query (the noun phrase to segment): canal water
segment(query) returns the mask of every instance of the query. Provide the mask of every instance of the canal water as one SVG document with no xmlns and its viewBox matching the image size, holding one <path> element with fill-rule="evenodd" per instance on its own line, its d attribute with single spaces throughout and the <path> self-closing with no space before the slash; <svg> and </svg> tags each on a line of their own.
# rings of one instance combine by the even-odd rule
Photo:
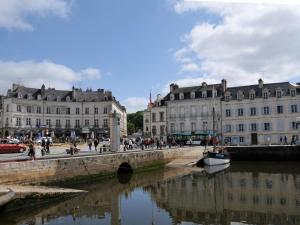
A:
<svg viewBox="0 0 300 225">
<path fill-rule="evenodd" d="M 66 225 L 151 225 L 171 225 L 175 224 L 190 225 L 194 224 L 225 225 L 240 225 L 244 224 L 259 225 L 300 225 L 300 163 L 295 163 L 249 162 L 233 163 L 229 168 L 218 172 L 210 168 L 205 171 L 196 171 L 192 172 L 184 169 L 160 169 L 155 171 L 99 181 L 79 186 L 89 193 L 70 199 L 57 201 L 48 203 L 40 202 L 15 210 L 9 211 L 0 216 L 0 225 L 38 225 L 42 224 L 53 225 L 61 224 Z"/>
</svg>

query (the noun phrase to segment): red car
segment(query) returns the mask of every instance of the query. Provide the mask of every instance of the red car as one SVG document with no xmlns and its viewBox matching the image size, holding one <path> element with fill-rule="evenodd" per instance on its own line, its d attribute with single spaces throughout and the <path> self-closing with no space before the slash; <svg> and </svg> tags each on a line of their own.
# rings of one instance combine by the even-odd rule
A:
<svg viewBox="0 0 300 225">
<path fill-rule="evenodd" d="M 21 143 L 13 143 L 15 142 L 8 139 L 0 139 L 0 153 L 22 153 L 26 151 L 26 145 Z"/>
</svg>

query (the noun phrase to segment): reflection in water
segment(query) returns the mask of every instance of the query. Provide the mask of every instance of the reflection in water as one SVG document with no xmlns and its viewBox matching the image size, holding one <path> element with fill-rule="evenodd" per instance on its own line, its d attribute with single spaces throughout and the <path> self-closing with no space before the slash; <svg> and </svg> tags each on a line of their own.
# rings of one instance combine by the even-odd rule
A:
<svg viewBox="0 0 300 225">
<path fill-rule="evenodd" d="M 0 223 L 5 225 L 28 224 L 47 224 L 51 225 L 62 224 L 83 224 L 87 225 L 100 224 L 146 225 L 157 224 L 163 225 L 174 224 L 222 224 L 226 225 L 249 224 L 262 225 L 266 224 L 279 225 L 293 225 L 300 224 L 300 165 L 277 167 L 275 172 L 271 172 L 276 164 L 267 166 L 252 165 L 243 163 L 243 165 L 233 165 L 225 171 L 214 175 L 198 172 L 191 173 L 180 169 L 164 169 L 142 174 L 133 175 L 128 183 L 120 184 L 117 179 L 110 179 L 80 188 L 90 191 L 88 193 L 73 199 L 40 207 L 29 207 L 18 211 L 8 212 L 0 217 Z"/>
</svg>

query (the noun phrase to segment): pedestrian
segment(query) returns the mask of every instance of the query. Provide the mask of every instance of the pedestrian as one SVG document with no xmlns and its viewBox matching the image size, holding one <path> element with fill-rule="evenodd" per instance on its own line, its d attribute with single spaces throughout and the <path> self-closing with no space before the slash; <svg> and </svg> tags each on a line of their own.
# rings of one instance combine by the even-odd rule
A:
<svg viewBox="0 0 300 225">
<path fill-rule="evenodd" d="M 49 155 L 50 153 L 50 140 L 51 139 L 47 138 L 46 147 L 46 151 Z"/>
<path fill-rule="evenodd" d="M 288 145 L 288 143 L 287 136 L 284 136 L 284 145 Z"/>
<path fill-rule="evenodd" d="M 283 141 L 282 136 L 280 136 L 280 144 L 281 146 Z"/>
<path fill-rule="evenodd" d="M 95 151 L 97 151 L 97 147 L 99 143 L 98 139 L 96 138 L 95 137 L 94 143 Z"/>
<path fill-rule="evenodd" d="M 30 156 L 31 160 L 35 160 L 35 147 L 33 142 L 31 140 L 29 143 L 29 151 L 28 155 Z"/>
<path fill-rule="evenodd" d="M 292 136 L 291 145 L 296 145 L 296 137 L 294 135 Z"/>
<path fill-rule="evenodd" d="M 88 141 L 89 150 L 91 151 L 92 149 L 92 139 L 90 137 Z"/>
</svg>

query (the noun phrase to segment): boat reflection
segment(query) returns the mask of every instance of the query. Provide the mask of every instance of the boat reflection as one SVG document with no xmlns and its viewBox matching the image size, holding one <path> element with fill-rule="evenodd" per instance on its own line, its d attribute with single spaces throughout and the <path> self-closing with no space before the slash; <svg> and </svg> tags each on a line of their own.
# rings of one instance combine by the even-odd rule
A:
<svg viewBox="0 0 300 225">
<path fill-rule="evenodd" d="M 224 164 L 222 165 L 209 166 L 205 165 L 204 168 L 205 172 L 209 174 L 213 174 L 226 170 L 228 167 L 229 169 L 230 164 Z"/>
</svg>

